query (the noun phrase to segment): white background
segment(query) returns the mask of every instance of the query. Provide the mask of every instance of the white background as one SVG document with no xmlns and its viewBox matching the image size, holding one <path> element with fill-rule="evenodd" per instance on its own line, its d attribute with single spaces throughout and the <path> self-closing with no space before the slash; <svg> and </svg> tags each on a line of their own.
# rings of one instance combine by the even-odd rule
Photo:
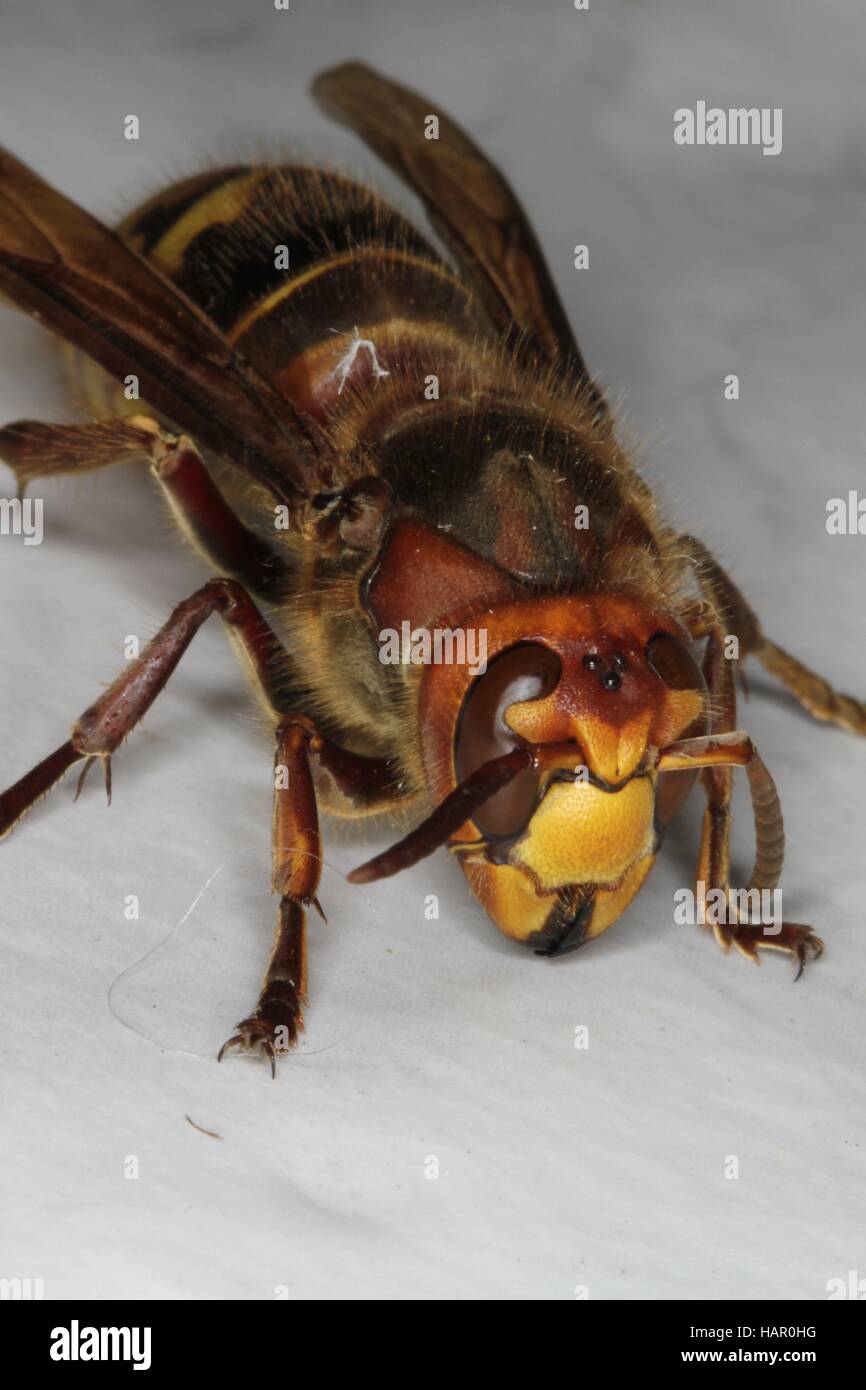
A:
<svg viewBox="0 0 866 1390">
<path fill-rule="evenodd" d="M 115 761 L 115 803 L 107 811 L 96 775 L 75 808 L 70 778 L 0 846 L 2 1169 L 1 1276 L 43 1278 L 47 1297 L 271 1298 L 281 1284 L 296 1298 L 570 1299 L 582 1284 L 592 1298 L 825 1298 L 827 1280 L 866 1268 L 863 1235 L 864 742 L 813 723 L 757 673 L 742 717 L 780 783 L 789 831 L 786 914 L 819 928 L 828 950 L 794 988 L 790 963 L 770 955 L 760 969 L 722 953 L 702 930 L 673 925 L 672 893 L 691 879 L 701 807 L 696 796 L 630 913 L 596 945 L 560 961 L 541 961 L 498 937 L 445 854 L 371 890 L 350 890 L 339 877 L 371 848 L 327 836 L 326 926 L 311 923 L 311 999 L 304 1045 L 272 1082 L 265 1066 L 235 1059 L 217 1068 L 213 1053 L 253 1000 L 275 917 L 267 885 L 272 750 L 217 622 L 201 633 L 160 702 Z M 866 21 L 856 0 L 629 3 L 421 3 L 254 3 L 0 3 L 0 140 L 96 213 L 111 219 L 201 158 L 289 149 L 371 170 L 358 142 L 316 113 L 305 87 L 320 67 L 361 55 L 442 103 L 504 167 L 533 214 L 587 359 L 648 441 L 645 469 L 679 524 L 696 528 L 737 575 L 773 635 L 846 689 L 866 695 L 866 538 L 826 536 L 825 501 L 866 483 L 864 147 Z M 10 782 L 66 737 L 69 724 L 120 668 L 125 635 L 149 636 L 205 571 L 176 544 L 147 476 L 121 468 L 45 486 L 45 544 L 0 540 L 0 779 Z M 0 309 L 0 418 L 69 418 L 58 371 L 38 327 Z M 675 147 L 672 112 L 696 103 L 784 107 L 783 152 Z M 740 869 L 749 870 L 750 814 L 741 788 L 735 839 Z M 591 269 L 572 271 L 574 243 L 589 243 Z M 741 401 L 723 401 L 723 376 L 740 375 Z M 123 140 L 123 117 L 140 116 L 140 142 Z M 440 895 L 440 920 L 424 920 L 426 894 Z M 125 921 L 124 898 L 139 895 L 141 919 Z M 576 1026 L 589 1027 L 590 1050 L 574 1049 Z M 127 1155 L 140 1160 L 138 1181 L 123 1177 Z M 726 1156 L 739 1158 L 739 1180 L 724 1178 Z M 425 1179 L 427 1156 L 438 1156 L 440 1179 Z M 179 920 L 222 864 L 188 921 Z"/>
</svg>

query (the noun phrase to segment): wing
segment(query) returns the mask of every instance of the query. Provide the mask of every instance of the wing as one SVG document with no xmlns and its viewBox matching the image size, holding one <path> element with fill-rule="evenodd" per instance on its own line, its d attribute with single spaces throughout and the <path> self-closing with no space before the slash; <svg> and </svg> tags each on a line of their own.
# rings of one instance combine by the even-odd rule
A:
<svg viewBox="0 0 866 1390">
<path fill-rule="evenodd" d="M 522 341 L 547 360 L 566 360 L 572 372 L 583 380 L 600 407 L 603 400 L 587 371 L 533 230 L 509 184 L 459 126 L 424 97 L 389 80 L 360 62 L 348 62 L 318 75 L 311 92 L 324 111 L 353 130 L 413 189 L 425 204 L 432 223 L 478 289 L 493 324 L 507 335 L 519 329 Z M 426 117 L 438 113 L 439 135 L 434 141 L 424 138 Z"/>
<path fill-rule="evenodd" d="M 87 354 L 119 381 L 132 374 L 139 378 L 142 399 L 207 448 L 235 464 L 292 507 L 331 484 L 326 443 L 313 424 L 296 413 L 290 403 L 244 361 L 202 311 L 120 237 L 39 178 L 23 164 L 0 149 L 0 292 Z"/>
</svg>

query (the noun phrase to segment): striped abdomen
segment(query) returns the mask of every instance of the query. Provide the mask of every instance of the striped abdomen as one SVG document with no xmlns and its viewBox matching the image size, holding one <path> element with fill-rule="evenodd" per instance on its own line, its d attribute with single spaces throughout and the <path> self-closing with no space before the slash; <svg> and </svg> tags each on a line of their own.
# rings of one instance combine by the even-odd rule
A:
<svg viewBox="0 0 866 1390">
<path fill-rule="evenodd" d="M 166 189 L 124 220 L 120 230 L 142 254 L 152 260 L 209 315 L 228 338 L 256 367 L 303 409 L 319 414 L 337 404 L 347 382 L 361 385 L 416 359 L 425 361 L 476 336 L 481 326 L 476 300 L 413 226 L 366 188 L 340 175 L 306 167 L 236 167 L 202 173 Z M 84 368 L 86 394 L 117 410 L 118 399 L 107 400 L 100 373 Z"/>
</svg>

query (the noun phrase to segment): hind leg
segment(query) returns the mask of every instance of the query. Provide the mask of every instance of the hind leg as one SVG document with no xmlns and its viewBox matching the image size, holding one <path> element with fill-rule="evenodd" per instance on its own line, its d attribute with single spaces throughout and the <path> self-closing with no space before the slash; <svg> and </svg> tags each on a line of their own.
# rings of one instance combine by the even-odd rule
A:
<svg viewBox="0 0 866 1390">
<path fill-rule="evenodd" d="M 211 477 L 197 448 L 187 436 L 170 434 L 146 415 L 135 415 L 124 420 L 108 419 L 83 424 L 57 425 L 25 420 L 0 428 L 0 457 L 15 473 L 20 494 L 37 478 L 90 472 L 136 457 L 150 458 L 152 473 L 159 483 L 179 525 L 196 548 L 217 571 L 229 573 L 258 595 L 271 598 L 285 582 L 288 573 L 279 554 L 239 520 Z"/>
<path fill-rule="evenodd" d="M 702 543 L 693 536 L 681 536 L 679 541 L 694 564 L 701 592 L 717 614 L 723 633 L 737 637 L 740 660 L 752 654 L 779 681 L 815 719 L 831 723 L 858 734 L 866 735 L 866 703 L 846 694 L 839 693 L 823 677 L 812 671 L 764 635 L 759 620 L 735 584 Z"/>
</svg>

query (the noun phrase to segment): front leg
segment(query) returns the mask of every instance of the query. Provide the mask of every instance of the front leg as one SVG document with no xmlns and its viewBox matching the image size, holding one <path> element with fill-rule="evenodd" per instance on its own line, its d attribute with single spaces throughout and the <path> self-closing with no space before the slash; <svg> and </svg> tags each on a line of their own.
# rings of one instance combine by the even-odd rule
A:
<svg viewBox="0 0 866 1390">
<path fill-rule="evenodd" d="M 231 579 L 213 579 L 180 604 L 140 656 L 76 722 L 69 740 L 0 796 L 0 837 L 53 786 L 74 763 L 84 760 L 82 777 L 96 760 L 102 760 L 109 786 L 111 758 L 163 689 L 197 631 L 211 614 L 218 612 L 239 642 L 262 699 L 278 717 L 273 832 L 273 890 L 280 895 L 277 935 L 256 1008 L 218 1055 L 235 1046 L 267 1056 L 274 1070 L 274 1058 L 297 1042 L 306 990 L 305 914 L 310 903 L 318 908 L 316 896 L 322 864 L 316 797 L 310 763 L 311 754 L 316 757 L 331 797 L 338 797 L 341 807 L 362 814 L 385 809 L 406 798 L 406 786 L 388 761 L 356 754 L 330 741 L 310 719 L 298 714 L 280 714 L 283 648 L 241 585 Z"/>
<path fill-rule="evenodd" d="M 723 629 L 712 611 L 704 605 L 691 624 L 692 635 L 708 637 L 703 666 L 709 697 L 712 733 L 709 737 L 683 740 L 660 753 L 658 771 L 697 767 L 707 798 L 697 872 L 698 885 L 723 891 L 726 905 L 725 921 L 712 923 L 715 939 L 726 952 L 733 946 L 744 956 L 757 963 L 759 949 L 773 949 L 791 954 L 798 963 L 798 980 L 807 961 L 821 955 L 824 945 L 808 926 L 790 922 L 774 923 L 770 932 L 764 924 L 742 920 L 731 901 L 730 868 L 731 798 L 734 766 L 746 769 L 752 799 L 756 841 L 755 865 L 746 892 L 776 889 L 784 860 L 785 835 L 781 807 L 775 784 L 749 736 L 736 730 L 736 694 L 733 662 L 725 657 Z"/>
<path fill-rule="evenodd" d="M 272 861 L 272 891 L 280 895 L 276 935 L 258 1002 L 252 1014 L 237 1025 L 237 1033 L 224 1044 L 218 1055 L 218 1061 L 233 1047 L 249 1053 L 262 1053 L 269 1061 L 275 1076 L 275 1055 L 293 1047 L 303 1026 L 302 1008 L 306 1000 L 306 910 L 312 903 L 321 912 L 316 897 L 321 871 L 321 847 L 316 798 L 309 758 L 310 744 L 317 732 L 311 722 L 300 716 L 286 716 L 278 726 L 275 762 Z"/>
<path fill-rule="evenodd" d="M 315 757 L 332 796 L 337 792 L 343 806 L 360 815 L 386 810 L 405 797 L 404 786 L 392 764 L 384 759 L 366 757 L 344 749 L 327 738 L 312 720 L 300 714 L 287 714 L 278 724 L 274 776 L 275 785 L 272 841 L 272 891 L 280 896 L 276 936 L 254 1013 L 237 1024 L 237 1031 L 220 1049 L 218 1061 L 231 1049 L 265 1056 L 274 1076 L 276 1056 L 294 1046 L 303 1027 L 303 1007 L 306 1001 L 306 912 L 311 905 L 323 916 L 316 897 L 322 865 L 316 790 L 311 765 L 311 755 Z"/>
<path fill-rule="evenodd" d="M 784 839 L 782 816 L 776 786 L 750 738 L 740 730 L 701 738 L 685 739 L 659 752 L 657 763 L 659 773 L 701 768 L 707 801 L 697 873 L 698 882 L 707 890 L 722 889 L 726 906 L 726 921 L 712 923 L 715 938 L 726 952 L 733 945 L 741 954 L 757 963 L 759 949 L 772 949 L 790 954 L 798 963 L 797 980 L 802 974 L 806 962 L 821 955 L 824 945 L 808 926 L 790 922 L 775 923 L 771 931 L 764 924 L 740 921 L 731 899 L 729 842 L 730 838 L 730 796 L 732 768 L 739 766 L 746 770 L 752 798 L 756 837 L 755 865 L 746 891 L 772 889 L 778 884 L 782 866 Z"/>
</svg>

